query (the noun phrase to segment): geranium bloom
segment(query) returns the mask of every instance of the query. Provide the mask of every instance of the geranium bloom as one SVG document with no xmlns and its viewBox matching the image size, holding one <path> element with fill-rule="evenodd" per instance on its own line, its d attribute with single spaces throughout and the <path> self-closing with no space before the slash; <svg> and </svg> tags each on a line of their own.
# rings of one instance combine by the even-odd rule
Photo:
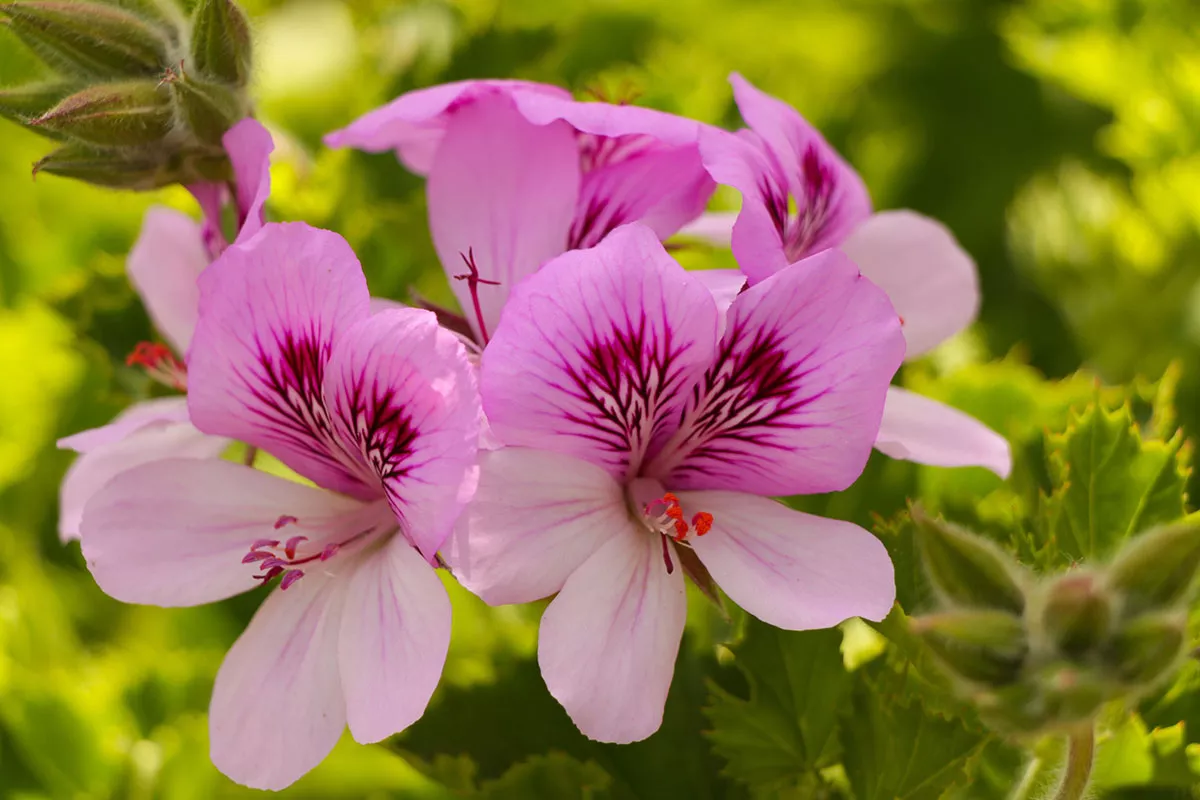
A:
<svg viewBox="0 0 1200 800">
<path fill-rule="evenodd" d="M 701 213 L 715 186 L 702 164 L 698 147 L 700 123 L 646 108 L 598 102 L 576 102 L 561 88 L 527 82 L 494 80 L 453 83 L 408 93 L 325 138 L 330 147 L 354 147 L 373 152 L 392 150 L 412 172 L 428 176 L 427 199 L 433 243 L 476 339 L 485 344 L 511 291 L 520 280 L 563 251 L 593 246 L 617 226 L 639 220 L 664 239 Z"/>
<path fill-rule="evenodd" d="M 304 485 L 221 459 L 166 459 L 122 472 L 98 491 L 84 510 L 82 543 L 89 566 L 102 590 L 125 602 L 181 607 L 220 600 L 279 577 L 280 590 L 269 595 L 218 671 L 209 717 L 212 760 L 219 769 L 242 784 L 274 790 L 288 785 L 324 759 L 347 725 L 358 742 L 377 742 L 419 719 L 439 679 L 450 637 L 450 602 L 431 564 L 474 486 L 480 410 L 473 374 L 460 341 L 439 327 L 432 312 L 391 308 L 371 315 L 365 277 L 352 251 L 338 235 L 299 224 L 269 225 L 248 241 L 231 247 L 200 277 L 199 319 L 189 355 L 189 412 L 199 430 L 264 448 L 316 486 Z"/>
<path fill-rule="evenodd" d="M 856 525 L 795 512 L 769 497 L 842 490 L 859 476 L 875 438 L 889 382 L 905 349 L 899 321 L 886 296 L 837 251 L 828 251 L 768 278 L 734 298 L 724 313 L 705 286 L 668 256 L 652 230 L 635 224 L 618 229 L 593 249 L 562 254 L 516 288 L 481 363 L 480 387 L 487 417 L 503 448 L 482 454 L 479 489 L 445 555 L 461 582 L 491 604 L 522 603 L 555 594 L 540 626 L 539 661 L 547 686 L 587 736 L 624 743 L 653 734 L 660 722 L 685 619 L 684 573 L 702 565 L 737 604 L 770 624 L 790 629 L 824 628 L 856 615 L 878 620 L 888 613 L 895 595 L 891 564 L 880 541 Z"/>
<path fill-rule="evenodd" d="M 909 358 L 919 356 L 967 326 L 977 313 L 979 298 L 975 265 L 942 224 L 909 211 L 873 212 L 863 180 L 793 108 L 763 93 L 735 74 L 731 80 L 738 106 L 750 129 L 731 134 L 707 128 L 701 140 L 705 162 L 715 179 L 740 191 L 744 202 L 738 215 L 704 216 L 687 232 L 729 245 L 752 286 L 803 258 L 828 247 L 838 247 L 853 259 L 865 276 L 886 291 L 902 320 Z M 890 456 L 941 466 L 985 466 L 1003 477 L 1011 470 L 1011 455 L 1007 441 L 961 411 L 893 386 L 889 391 L 877 447 Z"/>
<path fill-rule="evenodd" d="M 206 184 L 189 187 L 204 211 L 203 223 L 169 208 L 153 207 L 147 212 L 140 235 L 127 259 L 128 276 L 159 332 L 169 344 L 143 343 L 130 357 L 128 363 L 143 366 L 152 377 L 178 391 L 186 390 L 186 370 L 179 356 L 187 352 L 196 323 L 198 294 L 196 278 L 227 245 L 219 227 L 223 204 L 233 201 L 239 222 L 238 240 L 249 238 L 263 226 L 263 206 L 269 193 L 269 156 L 274 147 L 270 135 L 256 120 L 242 120 L 222 137 L 235 174 L 236 196 L 232 198 L 223 184 Z M 58 532 L 64 541 L 77 538 L 84 507 L 92 494 L 117 473 L 147 462 L 170 457 L 216 457 L 230 444 L 227 438 L 202 434 L 190 423 L 184 396 L 149 400 L 133 404 L 110 424 L 61 439 L 58 446 L 81 453 L 62 481 Z"/>
</svg>

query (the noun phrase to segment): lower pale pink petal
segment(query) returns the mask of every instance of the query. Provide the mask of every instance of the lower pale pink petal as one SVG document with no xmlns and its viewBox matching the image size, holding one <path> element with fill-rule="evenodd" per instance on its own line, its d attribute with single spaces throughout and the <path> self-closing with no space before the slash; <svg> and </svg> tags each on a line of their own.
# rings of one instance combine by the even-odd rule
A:
<svg viewBox="0 0 1200 800">
<path fill-rule="evenodd" d="M 517 89 L 526 94 L 544 94 L 569 100 L 570 96 L 566 90 L 550 85 L 510 80 L 469 80 L 444 84 L 409 92 L 359 118 L 345 128 L 328 134 L 323 141 L 330 148 L 350 147 L 370 152 L 395 151 L 398 158 L 409 170 L 421 176 L 429 173 L 449 122 L 457 112 L 478 98 L 494 94 L 510 94 Z"/>
<path fill-rule="evenodd" d="M 439 547 L 450 534 L 474 484 L 481 414 L 474 372 L 460 341 L 439 327 L 433 312 L 410 308 L 382 310 L 352 327 L 338 340 L 328 366 L 324 388 L 326 406 L 346 452 L 354 453 L 385 494 L 407 537 L 432 562 Z"/>
<path fill-rule="evenodd" d="M 878 212 L 857 228 L 840 247 L 858 265 L 863 274 L 887 293 L 902 320 L 909 359 L 923 354 L 970 324 L 978 310 L 980 299 L 976 267 L 970 256 L 961 248 L 948 229 L 937 221 L 910 211 Z"/>
<path fill-rule="evenodd" d="M 69 449 L 81 453 L 86 453 L 96 448 L 122 440 L 140 428 L 157 423 L 176 423 L 189 421 L 186 398 L 181 396 L 159 398 L 138 402 L 125 409 L 109 424 L 96 428 L 83 431 L 58 440 L 57 445 L 60 449 Z"/>
<path fill-rule="evenodd" d="M 351 576 L 326 574 L 323 570 L 316 570 L 284 591 L 274 591 L 261 606 L 248 627 L 228 653 L 217 674 L 209 712 L 210 754 L 213 763 L 220 771 L 238 783 L 257 789 L 281 790 L 318 765 L 335 746 L 347 722 L 339 672 L 337 652 L 345 590 Z"/>
<path fill-rule="evenodd" d="M 128 256 L 127 273 L 157 329 L 178 353 L 186 353 L 196 324 L 199 293 L 196 280 L 209 263 L 209 255 L 198 223 L 186 215 L 168 208 L 154 207 L 147 211 L 141 232 Z"/>
<path fill-rule="evenodd" d="M 891 387 L 888 392 L 876 448 L 891 457 L 929 465 L 947 467 L 980 466 L 990 470 L 1002 478 L 1008 478 L 1012 465 L 1011 449 L 1007 440 L 972 417 L 952 407 L 897 387 Z"/>
<path fill-rule="evenodd" d="M 450 121 L 428 177 L 427 196 L 430 225 L 434 244 L 458 301 L 480 341 L 494 330 L 509 294 L 521 279 L 533 273 L 547 260 L 566 250 L 580 187 L 579 156 L 573 131 L 562 121 L 539 127 L 525 119 L 506 95 L 487 94 L 458 110 Z M 477 284 L 475 296 L 470 281 L 455 279 L 470 272 L 472 263 L 485 283 Z M 474 310 L 477 299 L 482 316 L 482 324 Z"/>
<path fill-rule="evenodd" d="M 259 564 L 242 562 L 257 540 L 305 536 L 311 541 L 346 539 L 357 527 L 363 505 L 351 499 L 219 459 L 169 459 L 143 464 L 122 472 L 93 494 L 84 511 L 81 530 L 84 557 L 98 585 L 109 595 L 125 602 L 166 606 L 190 606 L 222 599 L 255 587 Z"/>
<path fill-rule="evenodd" d="M 340 236 L 299 223 L 269 224 L 247 242 L 230 247 L 201 278 L 200 318 L 188 360 L 189 409 L 193 423 L 204 432 L 227 436 L 264 449 L 318 485 L 366 499 L 377 495 L 377 489 L 365 483 L 357 458 L 345 452 L 333 431 L 322 393 L 327 362 L 335 341 L 354 324 L 370 316 L 369 297 L 362 270 L 352 250 Z"/>
<path fill-rule="evenodd" d="M 258 232 L 264 224 L 264 205 L 270 194 L 269 156 L 274 151 L 274 143 L 270 134 L 256 119 L 246 118 L 237 123 L 224 134 L 222 140 L 231 162 L 235 178 L 237 207 L 241 226 L 236 241 L 245 241 Z"/>
<path fill-rule="evenodd" d="M 883 292 L 863 277 L 845 255 L 833 249 L 796 264 L 739 294 L 731 305 L 715 362 L 690 398 L 677 433 L 648 466 L 645 474 L 674 489 L 728 489 L 770 496 L 840 491 L 855 481 L 865 465 L 877 433 L 887 388 L 903 357 L 904 345 L 898 318 Z"/>
<path fill-rule="evenodd" d="M 459 582 L 492 605 L 530 602 L 558 592 L 570 574 L 614 532 L 628 526 L 629 515 L 620 485 L 602 468 L 569 456 L 524 448 L 506 448 L 481 454 L 479 487 L 444 555 Z"/>
<path fill-rule="evenodd" d="M 401 536 L 394 537 L 383 549 L 365 556 L 347 589 L 342 612 L 337 654 L 348 723 L 355 740 L 361 743 L 377 742 L 408 727 L 421 717 L 439 681 L 449 645 L 451 626 L 451 607 L 446 591 L 432 568 Z"/>
<path fill-rule="evenodd" d="M 895 596 L 894 573 L 887 551 L 877 538 L 852 523 L 800 513 L 770 499 L 734 492 L 679 492 L 686 516 L 702 510 L 713 515 L 712 528 L 708 533 L 688 540 L 718 585 L 743 609 L 768 623 L 791 631 L 829 627 L 855 615 L 879 622 L 890 612 Z"/>
<path fill-rule="evenodd" d="M 609 540 L 568 578 L 561 592 L 545 611 L 540 625 L 538 660 L 547 687 L 587 737 L 621 744 L 641 740 L 653 734 L 660 726 L 686 616 L 686 595 L 681 568 L 668 573 L 663 556 L 664 539 L 629 522 L 624 528 L 611 531 Z"/>
<path fill-rule="evenodd" d="M 85 506 L 96 492 L 118 474 L 140 465 L 172 458 L 218 458 L 231 442 L 226 438 L 204 435 L 188 422 L 158 421 L 139 427 L 124 438 L 98 446 L 79 456 L 64 477 L 60 491 L 59 533 L 63 542 L 79 537 Z"/>
<path fill-rule="evenodd" d="M 484 407 L 493 433 L 506 444 L 555 451 L 603 466 L 620 481 L 632 476 L 645 456 L 672 430 L 689 390 L 712 360 L 718 320 L 715 303 L 707 289 L 668 256 L 652 230 L 637 224 L 621 227 L 593 249 L 565 252 L 520 286 L 508 304 L 501 324 L 482 357 L 480 381 Z"/>
</svg>

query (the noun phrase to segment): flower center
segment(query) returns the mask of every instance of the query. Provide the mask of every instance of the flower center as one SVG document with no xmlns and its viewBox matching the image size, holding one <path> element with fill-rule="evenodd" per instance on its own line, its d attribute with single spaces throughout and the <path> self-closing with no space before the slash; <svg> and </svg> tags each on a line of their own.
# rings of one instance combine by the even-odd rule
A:
<svg viewBox="0 0 1200 800">
<path fill-rule="evenodd" d="M 326 562 L 351 547 L 364 544 L 380 529 L 378 525 L 373 525 L 343 538 L 311 542 L 307 536 L 297 535 L 283 540 L 264 538 L 255 540 L 242 560 L 242 564 L 253 564 L 260 572 L 254 576 L 256 580 L 266 583 L 280 576 L 280 590 L 286 590 L 306 573 L 300 566 L 317 562 Z M 276 531 L 291 525 L 299 524 L 299 518 L 289 515 L 281 515 L 274 524 Z"/>
<path fill-rule="evenodd" d="M 627 489 L 630 510 L 647 531 L 660 537 L 664 563 L 668 573 L 673 573 L 672 544 L 689 548 L 688 539 L 692 536 L 703 536 L 711 530 L 714 519 L 711 513 L 700 511 L 693 514 L 689 523 L 677 495 L 663 491 L 660 483 L 649 479 L 640 478 L 634 480 Z"/>
<path fill-rule="evenodd" d="M 148 376 L 162 384 L 180 391 L 187 391 L 187 372 L 185 364 L 179 360 L 166 344 L 144 341 L 138 343 L 133 350 L 126 358 L 126 366 L 141 366 Z"/>
</svg>

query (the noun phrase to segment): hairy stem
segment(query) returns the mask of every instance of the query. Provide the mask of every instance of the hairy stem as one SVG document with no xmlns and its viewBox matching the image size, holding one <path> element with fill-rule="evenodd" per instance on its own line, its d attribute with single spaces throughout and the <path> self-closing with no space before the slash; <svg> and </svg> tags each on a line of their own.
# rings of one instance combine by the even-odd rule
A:
<svg viewBox="0 0 1200 800">
<path fill-rule="evenodd" d="M 1079 800 L 1083 797 L 1090 779 L 1093 763 L 1095 743 L 1094 725 L 1088 725 L 1073 731 L 1069 736 L 1066 769 L 1062 782 L 1055 796 L 1055 800 Z"/>
</svg>

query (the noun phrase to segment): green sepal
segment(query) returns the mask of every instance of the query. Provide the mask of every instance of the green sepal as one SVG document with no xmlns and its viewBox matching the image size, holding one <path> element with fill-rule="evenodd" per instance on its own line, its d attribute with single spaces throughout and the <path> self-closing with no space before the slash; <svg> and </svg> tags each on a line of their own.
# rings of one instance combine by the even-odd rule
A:
<svg viewBox="0 0 1200 800">
<path fill-rule="evenodd" d="M 193 17 L 191 47 L 192 65 L 202 73 L 215 79 L 241 87 L 249 82 L 252 57 L 252 44 L 248 20 L 243 12 L 233 0 L 200 0 L 195 9 Z"/>
<path fill-rule="evenodd" d="M 953 610 L 913 619 L 910 623 L 912 630 L 919 635 L 952 677 L 978 684 L 1001 686 L 1012 683 L 1019 675 L 1028 649 L 1028 645 L 1022 620 L 1014 615 L 1004 611 L 970 609 L 966 610 Z"/>
<path fill-rule="evenodd" d="M 1127 612 L 1133 614 L 1172 607 L 1187 600 L 1195 589 L 1197 572 L 1200 567 L 1200 514 L 1194 514 L 1180 522 L 1155 528 L 1134 538 L 1116 556 L 1107 573 L 1110 586 L 1124 595 Z"/>
<path fill-rule="evenodd" d="M 8 17 L 10 29 L 46 61 L 67 71 L 102 77 L 154 75 L 162 70 L 167 60 L 167 42 L 161 30 L 121 8 L 90 3 L 47 0 L 36 2 L 12 2 L 0 4 L 0 12 Z"/>
<path fill-rule="evenodd" d="M 189 76 L 170 71 L 164 82 L 168 87 L 182 120 L 201 143 L 221 146 L 223 134 L 236 122 L 245 116 L 240 105 L 238 96 L 232 91 L 219 84 L 196 81 Z"/>
<path fill-rule="evenodd" d="M 62 136 L 55 132 L 29 124 L 29 120 L 43 114 L 63 99 L 80 88 L 78 84 L 66 81 L 54 81 L 8 88 L 0 90 L 0 117 L 5 117 L 41 135 L 61 140 Z"/>
<path fill-rule="evenodd" d="M 1078 658 L 1105 643 L 1111 632 L 1115 613 L 1112 602 L 1100 576 L 1085 570 L 1077 570 L 1052 580 L 1046 587 L 1040 617 L 1042 630 L 1060 653 Z"/>
<path fill-rule="evenodd" d="M 30 120 L 30 124 L 89 144 L 110 147 L 139 147 L 159 143 L 172 129 L 174 118 L 169 92 L 152 79 L 92 86 L 67 97 L 40 117 Z"/>
<path fill-rule="evenodd" d="M 919 506 L 914 506 L 911 511 L 927 576 L 947 603 L 976 608 L 988 608 L 1020 614 L 1024 611 L 1025 599 L 1019 564 L 992 543 L 944 520 L 929 518 Z"/>
<path fill-rule="evenodd" d="M 129 158 L 117 158 L 109 151 L 94 149 L 81 144 L 72 143 L 59 148 L 41 159 L 34 165 L 33 174 L 46 173 L 79 180 L 96 185 L 111 188 L 142 190 L 159 188 L 173 182 L 172 172 L 162 160 L 150 155 L 136 155 Z"/>
<path fill-rule="evenodd" d="M 1174 667 L 1183 651 L 1186 638 L 1187 619 L 1184 611 L 1162 614 L 1146 614 L 1135 618 L 1121 627 L 1113 638 L 1106 655 L 1121 680 L 1136 687 L 1149 687 Z"/>
</svg>

